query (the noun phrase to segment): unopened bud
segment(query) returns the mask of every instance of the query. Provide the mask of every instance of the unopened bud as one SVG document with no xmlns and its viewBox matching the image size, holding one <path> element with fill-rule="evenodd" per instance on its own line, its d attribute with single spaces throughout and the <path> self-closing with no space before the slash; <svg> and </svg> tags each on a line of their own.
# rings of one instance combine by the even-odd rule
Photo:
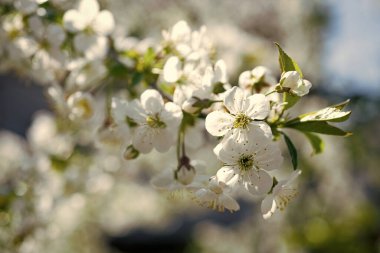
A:
<svg viewBox="0 0 380 253">
<path fill-rule="evenodd" d="M 184 185 L 188 185 L 188 184 L 192 183 L 196 173 L 194 167 L 190 166 L 182 166 L 176 171 L 175 172 L 175 179 Z"/>
<path fill-rule="evenodd" d="M 133 145 L 129 145 L 126 149 L 123 154 L 124 159 L 128 160 L 132 160 L 137 158 L 139 155 L 139 151 L 134 148 Z"/>
</svg>

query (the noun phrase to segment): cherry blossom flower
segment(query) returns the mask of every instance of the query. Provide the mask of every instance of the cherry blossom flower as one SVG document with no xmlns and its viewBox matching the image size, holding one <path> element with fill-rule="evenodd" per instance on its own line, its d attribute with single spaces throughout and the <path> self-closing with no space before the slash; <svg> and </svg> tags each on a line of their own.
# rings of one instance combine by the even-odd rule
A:
<svg viewBox="0 0 380 253">
<path fill-rule="evenodd" d="M 245 71 L 240 74 L 239 79 L 239 86 L 244 89 L 251 93 L 253 92 L 255 93 L 259 93 L 277 84 L 277 81 L 268 68 L 262 66 L 258 66 L 250 71 Z"/>
<path fill-rule="evenodd" d="M 195 192 L 195 201 L 200 204 L 200 205 L 223 212 L 226 209 L 232 212 L 237 211 L 241 208 L 238 203 L 235 199 L 230 196 L 231 189 L 225 182 L 221 181 L 215 176 L 210 178 L 209 183 L 207 188 L 201 188 Z"/>
<path fill-rule="evenodd" d="M 214 111 L 207 115 L 205 125 L 206 128 L 209 133 L 214 136 L 225 136 L 224 141 L 231 137 L 238 141 L 244 142 L 247 138 L 247 134 L 254 129 L 262 129 L 267 136 L 271 136 L 271 132 L 270 128 L 263 120 L 268 116 L 270 108 L 269 102 L 265 96 L 261 94 L 250 95 L 238 87 L 234 87 L 226 92 L 223 103 L 228 110 L 228 112 L 222 111 Z"/>
<path fill-rule="evenodd" d="M 179 106 L 171 102 L 165 103 L 162 97 L 157 90 L 148 89 L 141 94 L 141 101 L 135 100 L 130 103 L 127 112 L 127 116 L 131 118 L 134 122 L 138 124 L 137 128 L 135 130 L 132 142 L 134 147 L 142 153 L 149 153 L 154 148 L 160 152 L 165 152 L 175 143 L 176 137 L 176 133 L 182 119 L 182 112 Z"/>
<path fill-rule="evenodd" d="M 114 28 L 115 22 L 112 13 L 107 10 L 100 11 L 99 3 L 95 0 L 81 0 L 78 5 L 78 9 L 73 9 L 66 11 L 63 17 L 63 23 L 65 28 L 70 32 L 77 33 L 74 38 L 74 43 L 75 49 L 84 54 L 86 58 L 91 60 L 94 59 L 104 58 L 108 50 L 108 40 L 106 36 L 110 35 Z M 84 32 L 86 29 L 92 32 Z"/>
<path fill-rule="evenodd" d="M 293 185 L 293 184 L 297 177 L 301 174 L 301 170 L 295 170 L 287 180 L 280 181 L 273 189 L 271 193 L 266 196 L 262 202 L 261 209 L 264 219 L 267 219 L 271 217 L 277 209 L 282 211 L 288 204 L 298 193 L 297 189 Z"/>
<path fill-rule="evenodd" d="M 290 90 L 289 92 L 298 96 L 303 96 L 309 93 L 309 90 L 312 86 L 312 84 L 307 80 L 301 78 L 299 73 L 296 71 L 287 71 L 289 72 L 284 72 L 281 77 L 280 83 L 281 87 L 286 88 Z"/>
<path fill-rule="evenodd" d="M 218 180 L 222 181 L 231 186 L 240 185 L 254 195 L 262 195 L 268 193 L 272 185 L 272 178 L 268 173 L 268 171 L 279 169 L 283 160 L 280 149 L 273 141 L 269 139 L 260 131 L 255 130 L 250 132 L 247 140 L 242 143 L 237 142 L 233 139 L 229 139 L 220 150 L 217 157 L 223 162 L 224 166 L 218 170 L 217 175 Z"/>
</svg>

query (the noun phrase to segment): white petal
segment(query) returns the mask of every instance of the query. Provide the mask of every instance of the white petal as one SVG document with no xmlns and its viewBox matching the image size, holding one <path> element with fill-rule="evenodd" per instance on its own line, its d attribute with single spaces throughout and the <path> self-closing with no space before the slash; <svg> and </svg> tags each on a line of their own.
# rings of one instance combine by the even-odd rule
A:
<svg viewBox="0 0 380 253">
<path fill-rule="evenodd" d="M 174 25 L 171 32 L 171 39 L 174 41 L 187 41 L 190 39 L 191 31 L 190 27 L 189 26 L 185 21 L 181 20 Z"/>
<path fill-rule="evenodd" d="M 264 219 L 267 219 L 271 217 L 276 210 L 277 206 L 272 194 L 268 195 L 267 195 L 262 202 L 261 207 L 261 211 Z"/>
<path fill-rule="evenodd" d="M 63 24 L 66 30 L 70 31 L 71 32 L 75 32 L 82 31 L 86 26 L 87 25 L 85 20 L 79 11 L 73 9 L 71 10 L 66 11 L 63 17 Z"/>
<path fill-rule="evenodd" d="M 177 105 L 171 102 L 167 102 L 164 107 L 166 109 L 162 111 L 160 115 L 161 120 L 166 123 L 168 127 L 178 127 L 180 124 L 183 116 L 181 108 Z M 172 129 L 175 130 L 176 132 L 176 129 Z"/>
<path fill-rule="evenodd" d="M 46 38 L 52 46 L 57 47 L 58 47 L 62 44 L 66 37 L 66 33 L 65 32 L 60 25 L 54 24 L 49 24 L 46 29 Z"/>
<path fill-rule="evenodd" d="M 258 134 L 256 135 L 263 135 L 267 137 L 268 139 L 272 139 L 272 131 L 269 125 L 265 122 L 253 121 L 248 126 L 249 132 L 256 133 Z"/>
<path fill-rule="evenodd" d="M 88 60 L 91 60 L 100 59 L 104 58 L 108 50 L 108 40 L 106 37 L 94 35 L 95 34 L 91 34 L 79 33 L 81 34 L 77 34 L 74 38 L 74 45 L 76 50 L 84 54 Z"/>
<path fill-rule="evenodd" d="M 243 111 L 243 107 L 245 99 L 245 95 L 243 91 L 240 87 L 236 87 L 236 86 L 232 88 L 225 93 L 224 103 L 227 109 L 233 114 L 237 114 Z"/>
<path fill-rule="evenodd" d="M 112 100 L 111 104 L 112 112 L 111 110 L 112 116 L 118 125 L 123 125 L 127 122 L 124 121 L 126 120 L 128 104 L 126 100 L 122 100 L 118 98 L 113 97 Z"/>
<path fill-rule="evenodd" d="M 300 80 L 300 76 L 298 72 L 296 71 L 289 71 L 284 73 L 283 72 L 280 82 L 280 84 L 284 87 L 292 89 L 292 90 L 297 88 L 298 81 Z"/>
<path fill-rule="evenodd" d="M 195 195 L 198 200 L 202 202 L 209 202 L 213 201 L 217 198 L 217 194 L 207 189 L 202 188 L 195 192 Z"/>
<path fill-rule="evenodd" d="M 206 129 L 211 135 L 216 136 L 222 136 L 232 129 L 233 124 L 234 120 L 233 116 L 225 112 L 219 111 L 215 111 L 208 114 L 205 121 L 205 125 Z"/>
<path fill-rule="evenodd" d="M 181 70 L 182 65 L 178 57 L 171 56 L 166 62 L 164 66 L 163 73 L 163 78 L 166 82 L 173 83 L 177 81 L 181 76 L 182 71 Z"/>
<path fill-rule="evenodd" d="M 246 188 L 251 194 L 260 196 L 268 193 L 270 190 L 273 184 L 273 180 L 271 176 L 266 172 L 264 170 L 261 170 L 257 171 L 253 171 L 246 176 L 249 178 L 249 182 L 246 182 L 245 186 Z"/>
<path fill-rule="evenodd" d="M 141 103 L 143 108 L 150 114 L 156 114 L 161 112 L 164 106 L 164 102 L 162 97 L 160 93 L 156 90 L 150 89 L 148 89 L 141 94 Z"/>
<path fill-rule="evenodd" d="M 131 102 L 130 102 L 128 107 L 126 109 L 126 115 L 137 123 L 140 124 L 142 124 L 146 122 L 146 118 L 147 116 L 144 109 L 142 107 L 140 102 L 136 99 Z"/>
<path fill-rule="evenodd" d="M 115 24 L 114 18 L 111 12 L 107 10 L 103 10 L 97 15 L 91 26 L 92 26 L 93 30 L 99 35 L 103 35 L 104 36 L 108 35 L 114 30 Z"/>
<path fill-rule="evenodd" d="M 78 10 L 84 19 L 87 27 L 95 18 L 98 15 L 99 11 L 99 4 L 97 0 L 81 0 L 78 7 Z"/>
<path fill-rule="evenodd" d="M 239 77 L 239 86 L 244 89 L 246 89 L 250 88 L 251 84 L 252 84 L 251 77 L 251 71 L 245 71 L 241 73 Z"/>
<path fill-rule="evenodd" d="M 216 62 L 215 67 L 215 71 L 214 76 L 213 83 L 221 82 L 222 83 L 226 83 L 227 81 L 227 74 L 226 65 L 224 61 L 222 60 L 220 60 Z"/>
<path fill-rule="evenodd" d="M 235 186 L 238 183 L 239 175 L 233 168 L 228 166 L 225 166 L 218 170 L 216 175 L 218 182 L 222 182 L 227 185 L 231 187 Z"/>
<path fill-rule="evenodd" d="M 248 116 L 252 119 L 257 119 L 262 120 L 266 118 L 269 114 L 270 110 L 270 105 L 269 101 L 264 94 L 255 94 L 253 95 L 248 97 L 247 100 L 245 111 L 247 115 Z"/>
<path fill-rule="evenodd" d="M 150 152 L 153 148 L 153 140 L 155 136 L 154 135 L 150 127 L 146 126 L 139 126 L 135 131 L 133 137 L 133 146 L 140 152 L 145 154 Z"/>
<path fill-rule="evenodd" d="M 175 141 L 176 134 L 173 134 L 174 131 L 170 129 L 163 129 L 165 130 L 160 130 L 160 131 L 156 133 L 153 139 L 153 143 L 154 147 L 158 152 L 163 153 L 168 151 L 170 147 L 174 145 Z"/>
<path fill-rule="evenodd" d="M 219 200 L 220 204 L 224 206 L 227 209 L 231 211 L 237 211 L 241 208 L 240 207 L 237 201 L 231 197 L 227 195 L 223 194 L 221 196 L 220 194 Z"/>
</svg>

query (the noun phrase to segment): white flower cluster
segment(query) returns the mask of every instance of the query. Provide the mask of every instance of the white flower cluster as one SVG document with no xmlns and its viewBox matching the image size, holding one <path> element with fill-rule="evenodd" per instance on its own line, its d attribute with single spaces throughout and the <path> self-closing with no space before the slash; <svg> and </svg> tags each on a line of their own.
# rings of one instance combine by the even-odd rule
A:
<svg viewBox="0 0 380 253">
<path fill-rule="evenodd" d="M 59 208 L 59 203 L 70 192 L 81 192 L 90 193 L 107 191 L 117 179 L 116 171 L 125 166 L 130 174 L 136 173 L 133 169 L 139 159 L 154 163 L 155 173 L 160 170 L 149 182 L 161 191 L 169 192 L 172 197 L 190 195 L 193 200 L 203 206 L 222 211 L 236 211 L 240 209 L 238 199 L 248 196 L 262 199 L 261 213 L 266 220 L 277 210 L 283 210 L 297 192 L 293 182 L 300 173 L 297 167 L 296 149 L 284 132 L 284 128 L 292 128 L 319 139 L 314 133 L 330 134 L 343 136 L 349 133 L 329 125 L 327 121 L 342 121 L 348 118 L 350 112 L 340 112 L 347 102 L 316 112 L 290 119 L 286 111 L 310 90 L 312 84 L 304 79 L 299 68 L 290 57 L 280 50 L 281 78 L 276 78 L 269 69 L 261 66 L 242 72 L 234 85 L 229 82 L 226 63 L 219 59 L 204 26 L 194 32 L 185 21 L 180 21 L 167 31 L 162 31 L 162 42 L 154 43 L 148 39 L 140 41 L 136 38 L 128 37 L 118 27 L 111 12 L 100 6 L 97 0 L 81 0 L 74 4 L 69 1 L 18 0 L 5 2 L 1 9 L 0 37 L 3 41 L 0 52 L 2 58 L 1 69 L 6 70 L 12 69 L 27 75 L 44 84 L 55 115 L 39 113 L 28 133 L 28 144 L 18 144 L 18 140 L 10 140 L 11 147 L 22 147 L 16 157 L 0 157 L 0 166 L 5 168 L 0 180 L 7 188 L 0 187 L 1 191 L 10 192 L 5 198 L 10 202 L 14 193 L 23 196 L 36 195 L 43 203 L 38 204 L 25 200 L 26 205 L 36 206 L 37 211 L 46 214 L 45 220 L 37 222 L 31 231 L 45 226 Z M 278 180 L 276 174 L 282 167 L 283 159 L 278 139 L 282 135 L 285 139 L 295 171 L 286 179 Z M 27 175 L 48 180 L 37 180 L 38 184 L 27 187 L 24 178 L 20 180 L 13 178 L 11 167 L 27 171 Z M 209 151 L 217 157 L 218 165 L 212 165 L 211 158 L 198 155 Z M 167 153 L 176 160 L 159 162 L 158 153 Z M 77 194 L 73 201 L 73 207 L 83 205 L 83 197 Z M 21 209 L 10 203 L 9 211 L 17 210 L 19 217 L 23 216 Z M 51 192 L 46 197 L 41 189 L 46 186 Z M 49 185 L 49 180 L 54 181 L 57 185 Z"/>
</svg>

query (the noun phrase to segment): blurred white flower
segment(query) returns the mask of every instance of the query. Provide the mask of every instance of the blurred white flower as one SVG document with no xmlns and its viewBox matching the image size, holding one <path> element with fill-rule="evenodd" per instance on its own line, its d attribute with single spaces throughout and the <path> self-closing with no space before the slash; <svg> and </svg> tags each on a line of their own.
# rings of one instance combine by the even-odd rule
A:
<svg viewBox="0 0 380 253">
<path fill-rule="evenodd" d="M 133 138 L 133 144 L 136 149 L 143 153 L 149 153 L 154 148 L 160 152 L 166 152 L 175 142 L 176 138 L 176 134 L 182 118 L 182 112 L 179 106 L 171 102 L 164 103 L 162 96 L 156 90 L 148 89 L 141 94 L 141 101 L 135 100 L 129 103 L 127 114 L 134 122 L 138 124 L 137 128 L 135 130 Z"/>
<path fill-rule="evenodd" d="M 81 121 L 84 120 L 88 120 L 93 117 L 94 113 L 94 104 L 95 102 L 91 94 L 78 91 L 70 95 L 67 99 L 67 103 L 69 111 L 69 115 L 68 116 L 71 120 L 75 121 L 77 120 Z"/>
<path fill-rule="evenodd" d="M 28 140 L 36 152 L 41 152 L 46 154 L 53 155 L 63 158 L 69 157 L 73 150 L 74 146 L 74 142 L 72 138 L 69 134 L 65 133 L 60 133 L 58 129 L 57 124 L 54 117 L 50 114 L 45 112 L 41 112 L 35 116 L 32 124 L 27 133 Z"/>
<path fill-rule="evenodd" d="M 257 66 L 259 67 L 256 67 L 250 71 L 245 71 L 240 74 L 239 79 L 239 86 L 245 90 L 246 90 L 251 93 L 256 92 L 254 93 L 259 93 L 268 90 L 268 88 L 277 84 L 277 81 L 268 68 L 261 66 Z"/>
<path fill-rule="evenodd" d="M 78 5 L 78 9 L 73 9 L 66 11 L 63 17 L 63 25 L 69 32 L 77 33 L 74 38 L 74 43 L 75 49 L 84 54 L 86 58 L 91 60 L 105 57 L 109 46 L 107 36 L 111 34 L 114 29 L 115 23 L 114 18 L 111 12 L 107 10 L 100 11 L 99 3 L 95 0 L 81 0 Z"/>
<path fill-rule="evenodd" d="M 201 205 L 209 208 L 217 210 L 222 212 L 226 209 L 232 212 L 237 211 L 241 208 L 238 203 L 235 199 L 230 196 L 230 190 L 229 186 L 225 184 L 225 182 L 219 180 L 217 177 L 214 176 L 210 178 L 207 188 L 201 188 L 195 192 L 195 201 Z"/>
<path fill-rule="evenodd" d="M 297 189 L 293 185 L 296 178 L 301 174 L 301 170 L 295 170 L 287 180 L 280 181 L 273 189 L 271 193 L 266 196 L 262 202 L 261 207 L 262 214 L 264 219 L 267 219 L 271 217 L 277 209 L 282 211 L 288 204 L 298 193 Z"/>
</svg>

